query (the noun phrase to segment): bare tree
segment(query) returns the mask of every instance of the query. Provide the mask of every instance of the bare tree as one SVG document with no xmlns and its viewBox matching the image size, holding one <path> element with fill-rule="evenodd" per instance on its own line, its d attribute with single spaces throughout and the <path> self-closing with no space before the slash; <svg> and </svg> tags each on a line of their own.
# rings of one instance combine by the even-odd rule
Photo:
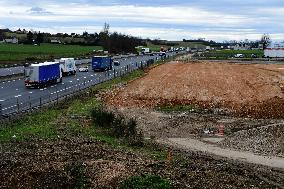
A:
<svg viewBox="0 0 284 189">
<path fill-rule="evenodd" d="M 271 43 L 271 39 L 269 34 L 263 34 L 260 41 L 263 45 L 263 49 L 264 49 Z"/>
</svg>

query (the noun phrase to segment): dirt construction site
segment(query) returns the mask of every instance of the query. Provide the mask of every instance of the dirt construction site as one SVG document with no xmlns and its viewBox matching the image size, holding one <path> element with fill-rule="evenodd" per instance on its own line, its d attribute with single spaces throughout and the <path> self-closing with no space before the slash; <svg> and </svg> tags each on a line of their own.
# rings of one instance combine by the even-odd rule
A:
<svg viewBox="0 0 284 189">
<path fill-rule="evenodd" d="M 187 151 L 195 151 L 220 157 L 251 163 L 255 165 L 262 165 L 282 170 L 279 178 L 283 176 L 284 164 L 284 64 L 247 64 L 243 63 L 233 64 L 222 62 L 199 61 L 187 62 L 174 61 L 149 69 L 146 75 L 127 84 L 116 88 L 103 94 L 104 101 L 110 109 L 131 118 L 135 118 L 145 137 L 173 147 Z M 283 179 L 280 183 L 284 186 Z"/>
<path fill-rule="evenodd" d="M 129 82 L 120 82 L 111 87 L 81 93 L 74 97 L 79 100 L 69 104 L 65 101 L 54 107 L 59 116 L 44 110 L 38 114 L 48 116 L 43 122 L 36 117 L 28 117 L 28 122 L 23 121 L 25 128 L 34 122 L 39 122 L 42 126 L 50 122 L 49 129 L 43 131 L 55 132 L 54 136 L 49 138 L 41 137 L 31 133 L 31 129 L 25 130 L 27 138 L 18 141 L 20 130 L 8 130 L 12 137 L 11 141 L 0 143 L 0 188 L 146 188 L 152 188 L 146 186 L 142 187 L 136 186 L 141 180 L 134 183 L 133 187 L 127 187 L 123 184 L 130 179 L 147 175 L 157 176 L 163 179 L 163 183 L 169 180 L 173 189 L 196 188 L 204 189 L 221 188 L 280 189 L 284 188 L 284 95 L 283 91 L 284 71 L 284 64 L 252 64 L 220 62 L 198 61 L 181 62 L 173 61 L 155 67 L 145 68 L 140 77 Z M 139 134 L 138 142 L 142 142 L 143 146 L 132 146 L 124 141 L 124 137 L 118 138 L 111 135 L 114 128 L 105 130 L 94 123 L 94 118 L 98 113 L 88 115 L 89 108 L 98 103 L 116 118 L 124 118 L 114 123 L 123 123 L 129 120 L 135 120 L 135 132 Z"/>
</svg>

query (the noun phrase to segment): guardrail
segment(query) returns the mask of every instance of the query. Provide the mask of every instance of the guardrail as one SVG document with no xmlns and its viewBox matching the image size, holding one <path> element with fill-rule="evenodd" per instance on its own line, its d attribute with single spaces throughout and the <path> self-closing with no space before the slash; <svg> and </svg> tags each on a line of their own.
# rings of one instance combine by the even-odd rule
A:
<svg viewBox="0 0 284 189">
<path fill-rule="evenodd" d="M 101 75 L 96 78 L 92 74 L 90 79 L 85 78 L 82 80 L 78 80 L 74 84 L 69 86 L 65 85 L 65 88 L 57 87 L 62 84 L 53 85 L 48 88 L 44 88 L 40 89 L 40 93 L 39 96 L 34 96 L 32 91 L 29 92 L 29 95 L 25 96 L 20 95 L 12 97 L 8 99 L 2 100 L 0 102 L 0 120 L 8 119 L 16 115 L 33 111 L 41 108 L 50 104 L 56 103 L 57 104 L 63 99 L 67 97 L 72 96 L 86 89 L 99 84 L 127 74 L 139 69 L 147 67 L 160 60 L 164 60 L 173 57 L 169 55 L 165 59 L 159 58 L 149 58 L 147 61 L 133 62 L 119 69 L 115 69 L 103 72 L 103 75 Z"/>
</svg>

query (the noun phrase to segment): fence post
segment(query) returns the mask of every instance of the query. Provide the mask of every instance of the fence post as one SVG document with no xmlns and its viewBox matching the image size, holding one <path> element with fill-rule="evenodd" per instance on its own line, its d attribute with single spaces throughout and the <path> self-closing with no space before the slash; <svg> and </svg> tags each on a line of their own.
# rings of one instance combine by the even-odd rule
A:
<svg viewBox="0 0 284 189">
<path fill-rule="evenodd" d="M 42 98 L 40 96 L 40 109 L 42 106 Z"/>
<path fill-rule="evenodd" d="M 19 112 L 20 107 L 19 104 L 19 100 L 17 96 L 17 112 Z"/>
<path fill-rule="evenodd" d="M 56 91 L 57 95 L 57 106 L 59 102 L 58 103 L 59 100 L 58 91 Z"/>
<path fill-rule="evenodd" d="M 2 113 L 2 105 L 0 100 L 0 118 L 1 118 L 3 114 Z"/>
<path fill-rule="evenodd" d="M 31 97 L 29 95 L 29 110 L 31 110 L 31 105 L 32 107 L 31 101 Z"/>
<path fill-rule="evenodd" d="M 114 68 L 114 79 L 116 77 L 116 73 Z"/>
</svg>

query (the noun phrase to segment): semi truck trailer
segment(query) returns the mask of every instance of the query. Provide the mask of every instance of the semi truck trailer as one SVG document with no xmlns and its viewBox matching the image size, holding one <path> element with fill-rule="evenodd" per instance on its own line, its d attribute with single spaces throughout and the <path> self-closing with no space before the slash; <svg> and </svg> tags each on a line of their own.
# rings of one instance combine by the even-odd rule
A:
<svg viewBox="0 0 284 189">
<path fill-rule="evenodd" d="M 95 71 L 102 71 L 111 70 L 112 68 L 112 61 L 111 57 L 107 56 L 96 56 L 92 57 L 92 69 Z"/>
<path fill-rule="evenodd" d="M 40 88 L 49 85 L 62 82 L 62 76 L 61 67 L 59 62 L 43 62 L 45 63 L 33 64 L 29 65 L 31 66 L 25 67 L 25 86 L 28 88 Z"/>
</svg>

